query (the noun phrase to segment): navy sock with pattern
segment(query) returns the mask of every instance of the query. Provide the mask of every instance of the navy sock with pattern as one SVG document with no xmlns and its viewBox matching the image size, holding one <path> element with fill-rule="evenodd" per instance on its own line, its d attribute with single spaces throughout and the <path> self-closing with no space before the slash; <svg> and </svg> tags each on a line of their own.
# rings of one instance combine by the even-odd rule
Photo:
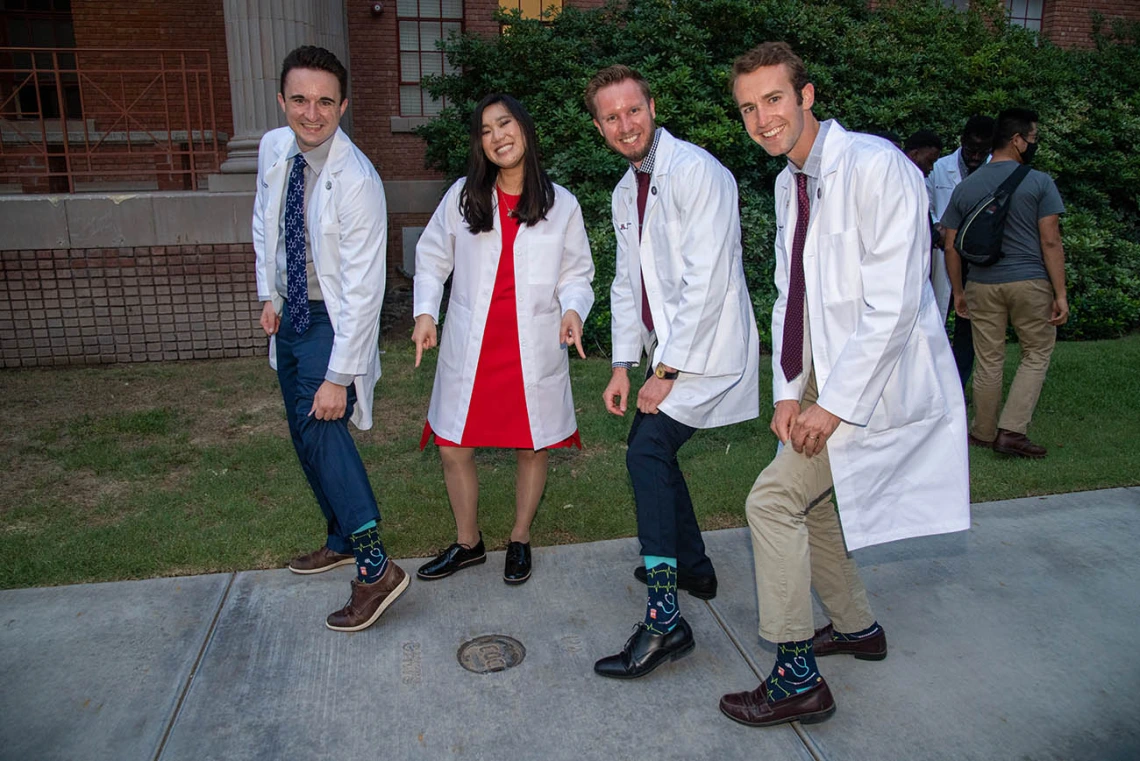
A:
<svg viewBox="0 0 1140 761">
<path fill-rule="evenodd" d="M 823 681 L 817 669 L 812 640 L 808 640 L 783 642 L 779 643 L 775 665 L 771 674 L 766 681 L 770 701 L 775 702 L 807 691 Z"/>
<path fill-rule="evenodd" d="M 647 588 L 648 592 L 647 607 L 644 623 L 653 634 L 666 634 L 674 628 L 680 616 L 677 600 L 677 578 L 676 559 L 657 556 L 645 556 L 644 561 L 647 574 Z"/>
<path fill-rule="evenodd" d="M 380 537 L 376 521 L 371 521 L 349 536 L 352 549 L 356 562 L 358 580 L 365 583 L 373 583 L 383 576 L 388 566 L 388 558 Z"/>
<path fill-rule="evenodd" d="M 882 630 L 876 620 L 872 625 L 861 631 L 852 633 L 843 633 L 833 630 L 832 640 L 844 642 L 849 641 L 856 641 L 879 634 Z"/>
</svg>

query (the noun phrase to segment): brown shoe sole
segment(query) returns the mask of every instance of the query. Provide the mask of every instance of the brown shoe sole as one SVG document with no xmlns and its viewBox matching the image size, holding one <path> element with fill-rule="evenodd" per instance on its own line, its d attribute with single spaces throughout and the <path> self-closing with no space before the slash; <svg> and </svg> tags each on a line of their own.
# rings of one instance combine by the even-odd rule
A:
<svg viewBox="0 0 1140 761">
<path fill-rule="evenodd" d="M 1019 449 L 1014 448 L 1000 447 L 995 444 L 993 450 L 997 453 L 1009 456 L 1023 457 L 1029 459 L 1043 459 L 1047 454 L 1047 452 L 1036 453 L 1032 453 Z"/>
<path fill-rule="evenodd" d="M 388 595 L 369 619 L 361 624 L 351 627 L 339 627 L 331 625 L 326 619 L 326 625 L 329 629 L 340 632 L 353 632 L 360 631 L 369 627 L 400 597 L 410 584 L 411 577 L 410 574 L 406 574 L 402 582 L 395 587 Z"/>
<path fill-rule="evenodd" d="M 790 717 L 782 718 L 774 721 L 766 722 L 750 722 L 739 719 L 721 708 L 722 714 L 736 722 L 745 726 L 754 727 L 766 727 L 795 722 L 803 724 L 811 724 L 823 722 L 836 712 L 836 705 L 834 704 L 828 708 L 817 712 Z"/>
<path fill-rule="evenodd" d="M 346 565 L 355 565 L 355 558 L 350 556 L 334 563 L 317 568 L 309 569 L 298 569 L 291 565 L 287 566 L 288 570 L 296 574 L 307 575 L 321 573 Z"/>
</svg>

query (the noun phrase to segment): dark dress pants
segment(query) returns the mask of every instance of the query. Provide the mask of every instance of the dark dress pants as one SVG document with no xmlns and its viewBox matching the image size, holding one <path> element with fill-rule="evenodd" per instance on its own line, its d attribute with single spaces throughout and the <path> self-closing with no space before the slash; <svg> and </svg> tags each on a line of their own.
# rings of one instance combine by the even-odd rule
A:
<svg viewBox="0 0 1140 761">
<path fill-rule="evenodd" d="M 676 558 L 679 567 L 697 575 L 712 576 L 715 572 L 706 552 L 687 486 L 676 456 L 682 446 L 697 430 L 674 420 L 663 412 L 647 415 L 637 411 L 634 417 L 628 439 L 627 466 L 634 490 L 641 554 Z"/>
<path fill-rule="evenodd" d="M 327 522 L 327 545 L 331 551 L 346 554 L 351 553 L 350 534 L 370 521 L 379 519 L 379 511 L 367 474 L 348 428 L 348 421 L 356 402 L 355 386 L 347 387 L 347 404 L 344 416 L 336 421 L 322 421 L 309 415 L 316 391 L 324 381 L 333 344 L 334 333 L 323 301 L 310 301 L 310 326 L 303 335 L 298 335 L 292 325 L 286 305 L 276 338 L 277 370 L 290 432 L 301 466 Z"/>
<path fill-rule="evenodd" d="M 952 337 L 952 350 L 964 392 L 972 372 L 975 359 L 975 355 L 972 332 L 972 327 L 970 321 L 955 315 L 955 324 Z M 961 261 L 963 283 L 965 281 L 969 268 L 967 262 Z"/>
</svg>

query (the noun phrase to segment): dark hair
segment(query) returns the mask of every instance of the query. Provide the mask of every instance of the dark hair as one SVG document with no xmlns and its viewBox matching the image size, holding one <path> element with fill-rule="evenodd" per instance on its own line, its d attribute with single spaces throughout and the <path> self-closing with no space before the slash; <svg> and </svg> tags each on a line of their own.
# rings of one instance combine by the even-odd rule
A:
<svg viewBox="0 0 1140 761">
<path fill-rule="evenodd" d="M 597 119 L 596 98 L 598 91 L 608 86 L 630 80 L 636 82 L 640 88 L 647 102 L 651 101 L 651 94 L 648 82 L 639 72 L 627 66 L 620 64 L 616 64 L 604 68 L 595 73 L 589 82 L 584 93 L 585 106 L 593 118 Z"/>
<path fill-rule="evenodd" d="M 970 137 L 976 137 L 988 142 L 992 141 L 995 125 L 995 121 L 992 117 L 985 115 L 975 114 L 968 119 L 963 129 L 960 140 L 964 141 Z"/>
<path fill-rule="evenodd" d="M 931 130 L 927 129 L 920 129 L 909 136 L 904 143 L 904 151 L 907 152 L 914 150 L 929 148 L 934 148 L 941 152 L 944 146 L 942 138 L 938 134 Z"/>
<path fill-rule="evenodd" d="M 533 120 L 521 103 L 510 95 L 495 92 L 483 98 L 475 108 L 471 116 L 468 166 L 465 185 L 460 192 L 459 204 L 461 213 L 472 234 L 490 231 L 494 226 L 493 193 L 499 169 L 486 155 L 482 146 L 482 119 L 485 108 L 500 102 L 507 109 L 519 124 L 525 144 L 523 161 L 524 171 L 523 190 L 515 213 L 520 222 L 532 226 L 544 219 L 556 200 L 553 183 L 541 166 L 536 131 Z"/>
<path fill-rule="evenodd" d="M 1032 124 L 1038 122 L 1038 116 L 1035 111 L 1023 108 L 1010 108 L 1000 112 L 997 118 L 996 125 L 993 135 L 993 150 L 999 150 L 1009 145 L 1015 135 L 1019 134 L 1026 135 L 1032 128 Z"/>
<path fill-rule="evenodd" d="M 762 67 L 784 65 L 788 68 L 789 77 L 797 95 L 797 103 L 802 105 L 803 101 L 802 91 L 810 81 L 803 61 L 786 42 L 765 42 L 741 55 L 733 63 L 730 86 L 734 85 L 736 79 L 741 75 L 751 73 Z"/>
<path fill-rule="evenodd" d="M 293 69 L 309 69 L 329 72 L 337 77 L 340 89 L 340 99 L 342 103 L 347 98 L 348 84 L 348 77 L 347 70 L 334 54 L 327 49 L 315 46 L 301 46 L 290 52 L 283 61 L 280 79 L 280 95 L 285 96 L 285 83 L 287 75 Z"/>
</svg>

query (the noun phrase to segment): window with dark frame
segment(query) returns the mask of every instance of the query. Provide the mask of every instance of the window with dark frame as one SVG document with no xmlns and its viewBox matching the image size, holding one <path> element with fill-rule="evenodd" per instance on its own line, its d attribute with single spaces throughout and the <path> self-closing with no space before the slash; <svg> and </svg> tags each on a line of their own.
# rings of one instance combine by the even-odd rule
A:
<svg viewBox="0 0 1140 761">
<path fill-rule="evenodd" d="M 3 76 L 0 86 L 0 102 L 7 102 L 3 115 L 7 118 L 60 118 L 61 106 L 67 118 L 81 118 L 81 110 L 75 56 L 71 53 L 33 53 L 25 51 L 5 51 L 0 66 L 14 71 Z M 0 47 L 61 49 L 76 47 L 70 0 L 1 0 L 0 6 Z M 37 72 L 36 86 L 26 82 L 27 76 L 34 68 Z M 12 93 L 17 86 L 20 91 Z"/>
<path fill-rule="evenodd" d="M 508 11 L 519 10 L 523 19 L 539 19 L 545 21 L 551 20 L 563 7 L 563 0 L 500 0 L 499 5 L 501 11 Z"/>
<path fill-rule="evenodd" d="M 1042 29 L 1042 25 L 1045 0 L 1006 0 L 1008 19 L 1011 24 L 1021 26 L 1032 31 L 1040 33 Z"/>
<path fill-rule="evenodd" d="M 442 99 L 433 98 L 420 84 L 424 76 L 431 74 L 439 75 L 455 73 L 436 43 L 462 31 L 463 19 L 463 0 L 397 0 L 398 41 L 400 61 L 399 66 L 399 92 L 400 114 L 404 116 L 434 116 L 439 114 L 445 104 Z"/>
</svg>

